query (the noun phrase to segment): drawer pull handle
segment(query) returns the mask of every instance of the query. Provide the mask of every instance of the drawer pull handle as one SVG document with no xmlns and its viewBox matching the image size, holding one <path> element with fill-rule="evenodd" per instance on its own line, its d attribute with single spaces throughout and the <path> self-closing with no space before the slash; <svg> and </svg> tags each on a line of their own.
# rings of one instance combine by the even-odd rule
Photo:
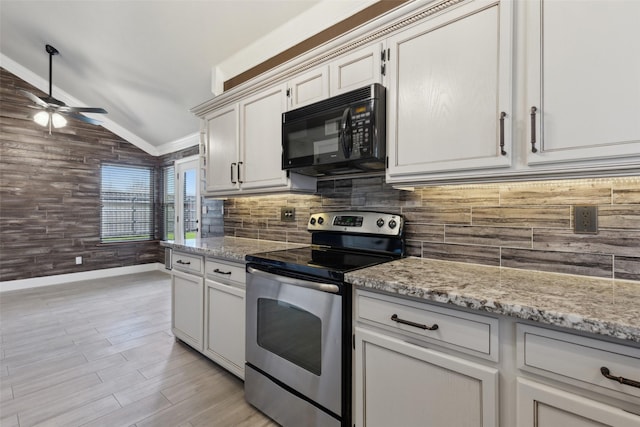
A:
<svg viewBox="0 0 640 427">
<path fill-rule="evenodd" d="M 436 330 L 440 327 L 436 324 L 430 326 L 402 319 L 397 316 L 397 314 L 393 314 L 390 319 L 398 323 L 404 324 L 418 328 L 426 330 Z"/>
<path fill-rule="evenodd" d="M 627 385 L 635 387 L 640 388 L 640 381 L 638 381 L 627 379 L 623 377 L 618 377 L 610 374 L 610 370 L 606 367 L 601 367 L 600 370 L 603 376 L 611 380 L 617 381 L 621 384 Z"/>
<path fill-rule="evenodd" d="M 217 268 L 216 268 L 212 271 L 215 273 L 226 275 L 230 275 L 233 273 L 230 271 L 224 271 L 220 270 Z"/>
<path fill-rule="evenodd" d="M 176 261 L 177 264 L 188 265 L 190 265 L 190 261 L 185 262 L 179 259 L 179 260 Z"/>
</svg>

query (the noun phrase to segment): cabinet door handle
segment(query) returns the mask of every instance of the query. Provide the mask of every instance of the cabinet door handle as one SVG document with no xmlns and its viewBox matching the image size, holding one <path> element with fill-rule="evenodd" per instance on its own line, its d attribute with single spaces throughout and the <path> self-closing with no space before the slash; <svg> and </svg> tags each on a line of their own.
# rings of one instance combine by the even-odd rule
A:
<svg viewBox="0 0 640 427">
<path fill-rule="evenodd" d="M 425 330 L 437 330 L 439 327 L 436 323 L 431 326 L 427 326 L 427 325 L 414 322 L 402 319 L 397 316 L 397 314 L 393 314 L 391 317 L 391 320 L 401 324 L 405 324 L 414 327 L 419 328 Z"/>
<path fill-rule="evenodd" d="M 504 156 L 508 153 L 504 150 L 505 143 L 504 132 L 504 125 L 505 117 L 507 116 L 506 112 L 501 112 L 500 117 L 500 154 Z"/>
<path fill-rule="evenodd" d="M 243 165 L 243 162 L 238 162 L 237 169 L 237 173 L 238 181 L 241 185 L 243 182 L 241 179 L 240 170 L 240 166 Z"/>
<path fill-rule="evenodd" d="M 537 108 L 538 107 L 532 106 L 530 111 L 531 121 L 531 152 L 535 153 L 539 150 L 536 147 L 536 118 Z"/>
<path fill-rule="evenodd" d="M 190 261 L 185 262 L 180 259 L 179 259 L 175 262 L 178 264 L 186 265 L 190 265 Z"/>
<path fill-rule="evenodd" d="M 235 163 L 231 163 L 230 168 L 230 177 L 231 183 L 235 184 L 236 182 L 233 178 L 233 170 L 236 163 L 234 162 Z"/>
<path fill-rule="evenodd" d="M 610 370 L 606 367 L 601 367 L 600 370 L 603 376 L 611 380 L 617 381 L 621 384 L 627 385 L 635 387 L 640 388 L 640 381 L 637 381 L 629 379 L 623 377 L 619 377 L 612 375 L 611 376 Z"/>
<path fill-rule="evenodd" d="M 233 273 L 230 271 L 224 271 L 220 270 L 217 268 L 216 268 L 212 271 L 215 273 L 226 275 L 230 275 Z"/>
</svg>

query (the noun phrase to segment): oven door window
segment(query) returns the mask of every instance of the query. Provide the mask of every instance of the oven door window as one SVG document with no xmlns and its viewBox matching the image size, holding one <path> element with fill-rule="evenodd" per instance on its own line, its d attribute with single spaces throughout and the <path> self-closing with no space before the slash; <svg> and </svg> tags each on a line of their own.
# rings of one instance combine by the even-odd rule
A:
<svg viewBox="0 0 640 427">
<path fill-rule="evenodd" d="M 263 298 L 259 298 L 257 308 L 258 319 L 257 324 L 257 342 L 259 346 L 318 376 L 321 376 L 322 334 L 322 326 L 320 318 L 296 306 L 278 300 Z"/>
</svg>

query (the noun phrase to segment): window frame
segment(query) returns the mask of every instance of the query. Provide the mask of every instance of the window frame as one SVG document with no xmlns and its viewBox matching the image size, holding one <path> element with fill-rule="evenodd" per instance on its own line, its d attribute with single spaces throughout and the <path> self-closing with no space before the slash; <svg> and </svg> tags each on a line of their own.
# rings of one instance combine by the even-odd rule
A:
<svg viewBox="0 0 640 427">
<path fill-rule="evenodd" d="M 125 164 L 127 163 L 105 162 L 100 164 L 100 192 L 99 196 L 100 210 L 100 244 L 113 244 L 124 243 L 147 242 L 155 240 L 155 232 L 156 212 L 155 208 L 156 190 L 156 166 Z M 117 197 L 107 198 L 108 184 L 115 185 L 121 182 L 124 186 L 132 184 L 126 182 L 128 177 L 122 177 L 118 180 L 105 181 L 105 168 L 117 168 L 126 170 L 133 175 L 138 171 L 145 171 L 143 191 L 136 193 L 133 188 L 129 191 L 122 191 L 123 194 L 136 195 L 142 195 L 144 201 L 136 203 L 135 197 L 131 202 L 131 209 L 116 209 L 112 206 L 109 212 L 105 206 L 105 202 L 110 202 L 117 205 L 125 200 Z M 131 221 L 122 221 L 122 218 L 117 218 L 118 214 L 131 213 Z M 130 231 L 117 230 L 123 224 L 132 226 Z M 117 217 L 107 223 L 108 212 Z M 106 224 L 111 224 L 116 230 L 106 231 Z M 142 227 L 136 228 L 140 223 L 146 225 Z M 113 190 L 112 193 L 118 194 Z"/>
<path fill-rule="evenodd" d="M 162 193 L 160 196 L 160 212 L 162 227 L 161 231 L 163 240 L 174 240 L 175 236 L 176 189 L 176 172 L 175 163 L 172 163 L 161 166 Z M 173 182 L 169 185 L 170 180 Z M 172 196 L 172 200 L 168 199 Z"/>
</svg>

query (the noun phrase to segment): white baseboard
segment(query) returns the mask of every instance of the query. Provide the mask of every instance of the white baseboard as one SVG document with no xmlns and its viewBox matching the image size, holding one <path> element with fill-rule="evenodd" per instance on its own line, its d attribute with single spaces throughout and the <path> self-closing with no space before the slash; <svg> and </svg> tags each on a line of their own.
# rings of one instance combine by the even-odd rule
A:
<svg viewBox="0 0 640 427">
<path fill-rule="evenodd" d="M 169 272 L 162 263 L 149 263 L 139 265 L 102 269 L 81 272 L 56 275 L 33 278 L 0 282 L 0 293 L 8 291 L 19 290 L 47 286 L 64 284 L 72 282 L 118 276 L 122 275 L 153 271 Z"/>
</svg>

